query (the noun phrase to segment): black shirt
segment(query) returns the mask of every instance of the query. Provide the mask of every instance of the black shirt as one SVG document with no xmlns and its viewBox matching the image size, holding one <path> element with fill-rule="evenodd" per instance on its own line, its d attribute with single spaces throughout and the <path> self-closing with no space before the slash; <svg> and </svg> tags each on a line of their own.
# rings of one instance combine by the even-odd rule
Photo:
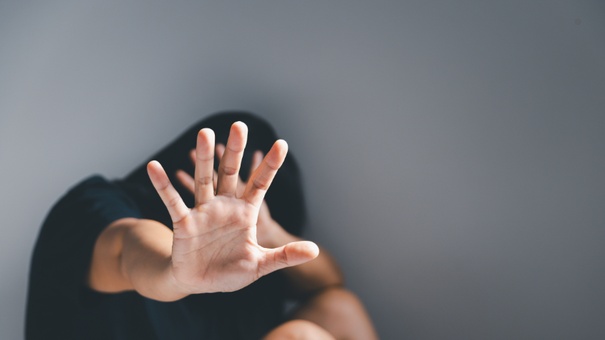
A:
<svg viewBox="0 0 605 340">
<path fill-rule="evenodd" d="M 263 277 L 245 288 L 235 292 L 192 295 L 175 302 L 160 302 L 143 297 L 135 292 L 105 294 L 93 291 L 87 287 L 86 281 L 95 242 L 101 231 L 115 220 L 126 217 L 153 219 L 172 229 L 170 217 L 147 175 L 146 161 L 121 180 L 109 181 L 100 176 L 93 176 L 79 183 L 61 198 L 50 211 L 41 228 L 31 261 L 26 318 L 26 339 L 258 339 L 281 322 L 286 285 L 282 272 L 276 272 Z M 261 118 L 245 112 L 228 112 L 210 116 L 193 125 L 171 143 L 150 158 L 158 160 L 163 166 L 175 187 L 187 205 L 193 206 L 193 195 L 179 185 L 174 175 L 178 168 L 193 174 L 193 167 L 188 155 L 195 146 L 197 132 L 203 127 L 213 128 L 217 143 L 226 143 L 231 124 L 235 121 L 245 121 L 249 130 L 249 137 L 242 163 L 242 178 L 246 178 L 253 152 L 258 149 L 267 154 L 277 136 L 271 126 Z M 305 219 L 305 213 L 300 176 L 297 164 L 292 155 L 288 155 L 265 197 L 273 218 L 292 234 L 300 235 Z"/>
<path fill-rule="evenodd" d="M 95 241 L 104 228 L 115 220 L 126 217 L 145 218 L 140 208 L 119 182 L 110 182 L 99 176 L 93 176 L 78 184 L 56 203 L 43 224 L 32 259 L 27 314 L 26 339 L 257 339 L 281 322 L 284 282 L 279 273 L 274 273 L 237 292 L 193 295 L 176 302 L 160 302 L 146 298 L 135 292 L 108 294 L 93 291 L 85 285 Z"/>
</svg>

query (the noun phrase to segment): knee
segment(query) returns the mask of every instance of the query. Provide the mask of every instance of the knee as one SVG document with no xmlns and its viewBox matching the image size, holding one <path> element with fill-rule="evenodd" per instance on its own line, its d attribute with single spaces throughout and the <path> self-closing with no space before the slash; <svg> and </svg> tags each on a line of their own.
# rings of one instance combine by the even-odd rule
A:
<svg viewBox="0 0 605 340">
<path fill-rule="evenodd" d="M 352 292 L 344 288 L 330 288 L 319 293 L 312 299 L 311 303 L 315 305 L 324 311 L 332 315 L 339 315 L 346 317 L 350 314 L 356 314 L 364 308 L 362 303 L 358 297 Z"/>
<path fill-rule="evenodd" d="M 299 319 L 286 322 L 269 333 L 263 340 L 275 340 L 279 339 L 284 340 L 304 340 L 308 339 L 319 340 L 333 340 L 334 338 L 324 329 L 312 322 L 304 320 L 297 320 Z"/>
<path fill-rule="evenodd" d="M 316 294 L 302 305 L 299 310 L 295 313 L 295 318 L 310 320 L 329 332 L 337 339 L 378 339 L 370 318 L 365 309 L 360 299 L 353 293 L 343 288 L 331 288 L 322 291 Z"/>
</svg>

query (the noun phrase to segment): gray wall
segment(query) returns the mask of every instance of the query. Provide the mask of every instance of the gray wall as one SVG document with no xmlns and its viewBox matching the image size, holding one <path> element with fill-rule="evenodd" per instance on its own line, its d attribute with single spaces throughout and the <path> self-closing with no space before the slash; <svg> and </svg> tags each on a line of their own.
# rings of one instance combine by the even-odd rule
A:
<svg viewBox="0 0 605 340">
<path fill-rule="evenodd" d="M 605 4 L 599 1 L 514 1 L 490 3 L 483 1 L 216 1 L 6 1 L 0 2 L 0 211 L 0 330 L 3 339 L 21 339 L 29 257 L 41 222 L 52 203 L 73 183 L 94 172 L 111 178 L 121 176 L 201 116 L 226 108 L 256 111 L 272 121 L 302 163 L 311 217 L 308 236 L 329 248 L 342 264 L 349 285 L 366 303 L 382 336 L 387 339 L 576 339 L 605 338 L 605 208 Z"/>
</svg>

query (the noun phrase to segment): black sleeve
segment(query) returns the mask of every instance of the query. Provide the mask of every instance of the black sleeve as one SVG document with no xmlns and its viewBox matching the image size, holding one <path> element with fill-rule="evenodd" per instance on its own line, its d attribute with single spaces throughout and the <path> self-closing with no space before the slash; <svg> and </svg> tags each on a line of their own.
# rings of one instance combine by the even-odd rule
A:
<svg viewBox="0 0 605 340">
<path fill-rule="evenodd" d="M 84 308 L 82 295 L 86 288 L 85 280 L 88 272 L 95 242 L 100 233 L 112 222 L 121 218 L 130 217 L 141 218 L 139 210 L 132 200 L 117 186 L 99 176 L 93 176 L 78 184 L 57 202 L 48 215 L 42 226 L 33 253 L 30 270 L 26 322 L 26 339 L 51 338 L 71 338 L 69 333 L 82 308 Z"/>
</svg>

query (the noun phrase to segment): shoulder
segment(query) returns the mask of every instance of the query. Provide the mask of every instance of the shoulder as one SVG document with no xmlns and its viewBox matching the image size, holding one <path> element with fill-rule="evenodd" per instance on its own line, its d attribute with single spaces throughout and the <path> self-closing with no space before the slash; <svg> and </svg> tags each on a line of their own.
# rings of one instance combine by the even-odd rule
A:
<svg viewBox="0 0 605 340">
<path fill-rule="evenodd" d="M 119 186 L 113 182 L 99 175 L 93 175 L 81 181 L 68 190 L 66 194 L 59 199 L 53 210 L 60 209 L 74 210 L 71 212 L 76 214 L 89 212 L 106 213 L 112 215 L 125 210 L 137 210 L 136 205 L 127 193 Z"/>
<path fill-rule="evenodd" d="M 139 211 L 126 193 L 117 185 L 101 176 L 95 175 L 84 179 L 73 186 L 60 198 L 51 209 L 44 221 L 37 238 L 30 264 L 29 283 L 27 305 L 26 330 L 29 338 L 69 338 L 74 330 L 74 320 L 81 320 L 82 315 L 89 315 L 85 307 L 89 291 L 84 284 L 87 276 L 96 239 L 104 229 L 114 221 L 127 217 L 139 217 Z"/>
<path fill-rule="evenodd" d="M 105 194 L 108 195 L 124 195 L 124 193 L 117 185 L 100 175 L 95 174 L 88 177 L 73 185 L 59 201 L 65 200 L 71 198 L 77 198 L 83 196 L 92 196 Z"/>
<path fill-rule="evenodd" d="M 67 191 L 55 204 L 50 210 L 42 224 L 37 238 L 32 261 L 32 268 L 49 268 L 70 263 L 71 259 L 82 265 L 90 255 L 97 237 L 105 228 L 115 221 L 127 217 L 140 218 L 140 213 L 138 208 L 120 187 L 101 176 L 95 175 L 82 180 Z M 35 266 L 43 262 L 45 266 Z M 75 264 L 71 263 L 66 269 Z M 61 261 L 57 261 L 60 257 Z"/>
<path fill-rule="evenodd" d="M 139 209 L 129 196 L 119 186 L 99 175 L 94 175 L 80 181 L 66 192 L 55 204 L 50 210 L 42 225 L 38 242 L 51 239 L 55 240 L 60 239 L 65 243 L 65 237 L 76 240 L 84 235 L 95 236 L 103 229 L 114 221 L 126 217 L 140 218 Z"/>
</svg>

